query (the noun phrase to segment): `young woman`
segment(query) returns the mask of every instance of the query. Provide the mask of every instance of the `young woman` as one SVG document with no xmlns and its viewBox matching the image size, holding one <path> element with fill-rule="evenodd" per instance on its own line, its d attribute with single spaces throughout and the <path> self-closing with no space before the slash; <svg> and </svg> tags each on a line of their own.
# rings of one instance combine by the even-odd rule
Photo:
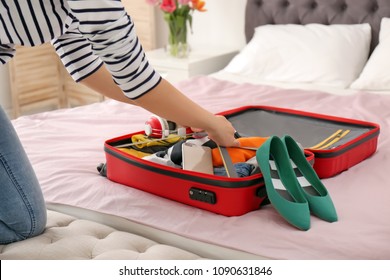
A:
<svg viewBox="0 0 390 280">
<path fill-rule="evenodd" d="M 210 138 L 222 146 L 238 146 L 238 142 L 234 137 L 234 128 L 223 116 L 216 116 L 193 102 L 158 74 L 148 62 L 135 32 L 134 24 L 126 13 L 120 0 L 49 0 L 30 1 L 26 0 L 13 1 L 0 0 L 0 63 L 5 64 L 13 57 L 16 45 L 33 46 L 51 41 L 67 70 L 76 81 L 86 85 L 105 96 L 124 102 L 142 107 L 155 114 L 183 125 L 205 130 Z M 25 153 L 9 120 L 0 107 L 0 194 L 0 245 L 28 238 L 39 234 L 44 230 L 46 223 L 46 208 L 39 184 Z"/>
</svg>

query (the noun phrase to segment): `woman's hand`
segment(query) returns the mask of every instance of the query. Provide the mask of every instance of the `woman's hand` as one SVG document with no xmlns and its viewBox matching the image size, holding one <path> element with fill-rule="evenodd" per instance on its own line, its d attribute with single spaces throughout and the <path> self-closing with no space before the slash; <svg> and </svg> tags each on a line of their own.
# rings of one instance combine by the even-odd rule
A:
<svg viewBox="0 0 390 280">
<path fill-rule="evenodd" d="M 210 120 L 211 127 L 206 130 L 197 128 L 190 128 L 195 132 L 207 131 L 208 137 L 219 145 L 225 147 L 237 147 L 240 145 L 238 140 L 234 137 L 236 132 L 232 124 L 223 116 L 218 115 L 214 116 L 214 120 Z"/>
<path fill-rule="evenodd" d="M 108 97 L 113 99 L 131 104 L 140 106 L 149 111 L 166 119 L 170 120 L 183 126 L 196 127 L 194 130 L 207 132 L 209 138 L 221 146 L 229 147 L 234 146 L 239 146 L 239 142 L 234 137 L 235 130 L 229 121 L 223 116 L 215 115 L 201 107 L 182 94 L 179 90 L 163 79 L 156 87 L 146 94 L 135 100 L 132 100 L 126 97 L 121 90 L 113 81 L 110 74 L 103 65 L 100 69 L 82 81 L 83 84 Z"/>
</svg>

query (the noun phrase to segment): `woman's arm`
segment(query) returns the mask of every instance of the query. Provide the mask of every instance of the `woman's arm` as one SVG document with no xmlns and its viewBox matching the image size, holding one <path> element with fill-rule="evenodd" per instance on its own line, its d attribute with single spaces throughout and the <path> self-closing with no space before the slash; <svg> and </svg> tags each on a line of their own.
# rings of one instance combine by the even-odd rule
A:
<svg viewBox="0 0 390 280">
<path fill-rule="evenodd" d="M 234 137 L 235 130 L 225 117 L 215 115 L 206 110 L 188 98 L 166 80 L 162 79 L 159 84 L 147 93 L 134 100 L 126 97 L 122 91 L 114 82 L 111 75 L 103 65 L 94 73 L 82 80 L 81 83 L 106 96 L 115 100 L 139 106 L 157 115 L 185 126 L 193 127 L 205 130 L 208 134 L 210 138 L 217 142 L 220 146 L 239 146 L 238 142 Z"/>
<path fill-rule="evenodd" d="M 116 85 L 110 73 L 107 69 L 104 64 L 103 64 L 99 69 L 92 74 L 80 81 L 80 83 L 107 97 L 118 101 L 134 105 L 136 105 L 134 101 L 124 95 L 123 91 Z"/>
<path fill-rule="evenodd" d="M 57 42 L 57 48 L 69 72 L 74 74 L 87 68 L 91 68 L 87 75 L 78 75 L 84 84 L 113 99 L 140 106 L 153 113 L 167 119 L 183 125 L 205 130 L 210 138 L 222 146 L 234 146 L 239 144 L 234 137 L 234 128 L 223 116 L 216 116 L 192 101 L 159 75 L 148 62 L 141 45 L 135 32 L 134 24 L 126 13 L 120 1 L 84 1 L 68 0 L 67 2 L 71 8 L 72 14 L 77 20 Z M 87 64 L 84 63 L 85 55 L 81 55 L 78 47 L 74 48 L 80 37 L 90 43 L 90 50 L 87 54 Z"/>
</svg>

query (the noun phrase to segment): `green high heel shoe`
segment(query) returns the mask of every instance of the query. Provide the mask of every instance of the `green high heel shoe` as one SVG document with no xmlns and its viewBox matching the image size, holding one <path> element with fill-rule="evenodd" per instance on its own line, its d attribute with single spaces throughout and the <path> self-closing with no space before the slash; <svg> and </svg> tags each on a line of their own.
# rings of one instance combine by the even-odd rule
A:
<svg viewBox="0 0 390 280">
<path fill-rule="evenodd" d="M 293 166 L 296 166 L 296 172 L 298 176 L 302 175 L 299 181 L 300 185 L 300 189 L 307 200 L 312 214 L 328 222 L 334 222 L 338 220 L 337 213 L 331 198 L 327 190 L 319 178 L 312 166 L 308 162 L 302 150 L 295 140 L 290 135 L 286 135 L 281 138 L 286 147 Z"/>
<path fill-rule="evenodd" d="M 302 230 L 308 230 L 310 227 L 310 213 L 308 203 L 304 196 L 300 190 L 300 186 L 291 165 L 289 156 L 286 148 L 281 139 L 276 136 L 272 136 L 256 151 L 256 158 L 263 176 L 268 197 L 269 200 L 279 214 L 291 224 L 296 227 Z"/>
</svg>

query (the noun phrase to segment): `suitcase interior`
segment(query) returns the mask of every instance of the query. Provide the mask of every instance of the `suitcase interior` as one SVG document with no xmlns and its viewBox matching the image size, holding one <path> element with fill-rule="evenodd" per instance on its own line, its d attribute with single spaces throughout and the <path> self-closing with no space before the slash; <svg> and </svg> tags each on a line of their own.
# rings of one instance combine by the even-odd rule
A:
<svg viewBox="0 0 390 280">
<path fill-rule="evenodd" d="M 245 109 L 240 109 L 226 115 L 238 132 L 243 136 L 268 136 L 273 135 L 282 136 L 287 134 L 291 136 L 305 148 L 311 147 L 319 143 L 340 129 L 345 130 L 351 130 L 348 134 L 333 145 L 327 148 L 327 150 L 340 146 L 369 132 L 376 128 L 375 124 L 368 123 L 334 117 L 325 116 L 298 111 L 278 109 L 270 107 L 249 107 Z"/>
<path fill-rule="evenodd" d="M 377 150 L 377 141 L 380 129 L 377 124 L 360 120 L 350 119 L 283 108 L 264 106 L 247 106 L 220 113 L 229 119 L 241 136 L 260 136 L 264 137 L 273 135 L 282 136 L 287 134 L 291 136 L 307 150 L 315 154 L 314 168 L 320 178 L 326 178 L 334 176 L 344 171 L 371 156 Z M 310 148 L 322 142 L 339 130 L 344 131 L 349 130 L 349 132 L 333 144 L 323 149 L 317 149 Z"/>
</svg>

